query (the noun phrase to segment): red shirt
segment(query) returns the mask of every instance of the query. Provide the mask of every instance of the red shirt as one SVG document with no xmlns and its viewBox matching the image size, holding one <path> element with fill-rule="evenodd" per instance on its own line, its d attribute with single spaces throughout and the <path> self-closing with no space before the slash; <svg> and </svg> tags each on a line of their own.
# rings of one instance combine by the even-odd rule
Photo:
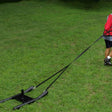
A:
<svg viewBox="0 0 112 112">
<path fill-rule="evenodd" d="M 107 19 L 107 21 L 105 25 L 103 34 L 107 36 L 112 36 L 112 14 L 110 14 Z"/>
</svg>

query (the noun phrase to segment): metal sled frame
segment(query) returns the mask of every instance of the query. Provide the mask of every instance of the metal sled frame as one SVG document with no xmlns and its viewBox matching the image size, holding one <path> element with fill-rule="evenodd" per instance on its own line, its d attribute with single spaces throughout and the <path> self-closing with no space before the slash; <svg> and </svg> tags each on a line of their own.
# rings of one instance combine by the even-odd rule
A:
<svg viewBox="0 0 112 112">
<path fill-rule="evenodd" d="M 40 95 L 36 98 L 32 98 L 28 96 L 25 95 L 25 93 L 27 93 L 33 90 L 35 88 L 33 86 L 31 87 L 24 91 L 25 90 L 21 90 L 21 93 L 17 94 L 6 99 L 0 101 L 0 103 L 2 103 L 9 100 L 14 99 L 18 101 L 22 102 L 22 104 L 18 105 L 13 108 L 13 110 L 18 109 L 23 106 L 27 104 L 30 104 L 36 101 L 37 100 L 38 100 L 43 97 L 47 95 L 48 93 L 49 92 L 45 91 Z"/>
<path fill-rule="evenodd" d="M 2 103 L 9 100 L 14 99 L 20 102 L 22 102 L 22 104 L 18 105 L 13 108 L 13 110 L 19 109 L 23 106 L 27 104 L 29 104 L 33 103 L 38 100 L 47 95 L 48 93 L 48 89 L 52 86 L 53 82 L 54 84 L 55 82 L 62 74 L 69 66 L 69 65 L 66 66 L 54 74 L 49 77 L 45 80 L 38 84 L 36 87 L 32 86 L 24 91 L 22 88 L 21 93 L 19 93 L 15 95 L 5 99 L 1 100 L 0 103 Z M 30 97 L 24 94 L 30 92 L 40 86 L 47 81 L 57 75 L 58 74 L 59 74 L 48 86 L 44 91 L 44 92 L 39 95 L 38 97 L 34 98 Z"/>
<path fill-rule="evenodd" d="M 22 104 L 18 105 L 13 108 L 13 110 L 18 109 L 27 104 L 30 104 L 42 98 L 48 94 L 48 90 L 56 81 L 64 72 L 67 68 L 81 56 L 88 50 L 90 49 L 88 48 L 91 48 L 96 42 L 102 38 L 102 36 L 101 36 L 95 41 L 81 53 L 70 63 L 66 66 L 64 67 L 60 70 L 43 81 L 36 86 L 37 87 L 32 86 L 24 91 L 22 88 L 21 93 L 19 93 L 6 99 L 1 100 L 0 103 L 2 103 L 9 100 L 14 99 L 18 101 L 22 102 Z M 24 94 L 30 92 L 44 83 L 50 79 L 57 75 L 58 73 L 58 75 L 48 86 L 44 91 L 44 92 L 37 97 L 36 98 L 32 98 Z"/>
</svg>

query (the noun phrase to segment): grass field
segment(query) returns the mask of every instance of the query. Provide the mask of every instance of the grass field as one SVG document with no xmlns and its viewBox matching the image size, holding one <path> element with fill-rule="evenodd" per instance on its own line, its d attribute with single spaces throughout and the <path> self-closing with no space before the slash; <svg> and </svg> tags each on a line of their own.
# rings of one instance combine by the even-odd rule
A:
<svg viewBox="0 0 112 112">
<path fill-rule="evenodd" d="M 68 3 L 60 1 L 55 1 L 45 0 L 42 2 L 34 0 L 30 0 L 26 1 L 24 0 L 16 3 L 1 3 L 0 6 L 0 99 L 6 98 L 20 92 L 21 89 L 26 89 L 33 85 L 35 86 L 48 77 L 62 68 L 68 64 L 94 41 L 101 36 L 104 29 L 104 25 L 106 21 L 106 16 L 111 12 L 111 8 L 112 2 L 102 2 L 95 4 L 90 4 L 89 6 L 85 4 L 77 2 Z M 89 50 L 67 69 L 57 82 L 49 89 L 49 94 L 42 99 L 30 105 L 26 105 L 19 110 L 14 111 L 17 112 L 112 112 L 112 78 L 111 67 L 107 67 L 103 65 L 105 46 L 104 41 L 105 40 L 101 39 Z M 0 104 L 0 112 L 13 112 L 12 108 L 20 103 L 14 100 L 11 100 L 4 103 Z M 32 92 L 27 94 L 34 98 L 38 96 L 48 85 L 52 80 L 46 83 L 42 86 Z"/>
</svg>

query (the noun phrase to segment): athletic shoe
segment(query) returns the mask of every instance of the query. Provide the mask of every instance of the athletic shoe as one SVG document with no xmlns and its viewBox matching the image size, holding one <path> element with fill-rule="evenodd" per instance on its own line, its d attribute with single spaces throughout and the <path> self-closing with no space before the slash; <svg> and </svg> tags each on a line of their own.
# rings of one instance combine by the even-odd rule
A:
<svg viewBox="0 0 112 112">
<path fill-rule="evenodd" d="M 105 58 L 104 61 L 104 65 L 112 66 L 111 59 L 109 59 Z"/>
</svg>

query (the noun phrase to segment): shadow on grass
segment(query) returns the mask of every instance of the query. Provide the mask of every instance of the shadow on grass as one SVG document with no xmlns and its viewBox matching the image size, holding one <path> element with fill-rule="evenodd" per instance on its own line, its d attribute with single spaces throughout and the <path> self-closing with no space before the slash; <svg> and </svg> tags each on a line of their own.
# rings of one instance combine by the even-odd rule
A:
<svg viewBox="0 0 112 112">
<path fill-rule="evenodd" d="M 88 10 L 98 10 L 103 8 L 108 10 L 109 7 L 110 9 L 112 5 L 112 1 L 110 0 L 0 0 L 0 3 L 9 3 L 16 2 L 25 1 L 29 2 L 33 1 L 38 3 L 39 2 L 45 2 L 46 4 L 51 3 L 60 5 L 65 7 L 74 8 L 86 10 L 90 11 Z"/>
<path fill-rule="evenodd" d="M 0 0 L 0 3 L 6 3 L 19 2 L 23 0 Z"/>
<path fill-rule="evenodd" d="M 52 3 L 56 3 L 56 4 L 71 8 L 74 8 L 86 10 L 98 10 L 102 8 L 103 8 L 107 7 L 105 8 L 109 7 L 110 8 L 112 4 L 112 1 L 110 0 L 25 0 L 28 1 L 33 1 L 44 2 L 49 3 L 47 2 Z M 106 5 L 105 3 L 106 1 Z"/>
<path fill-rule="evenodd" d="M 86 1 L 82 0 L 74 0 L 76 1 L 72 0 L 59 0 L 63 2 L 65 6 L 69 6 L 70 8 L 74 8 L 81 9 L 90 10 L 94 9 L 99 5 L 99 1 L 95 1 L 91 0 L 92 1 L 84 0 Z"/>
</svg>

